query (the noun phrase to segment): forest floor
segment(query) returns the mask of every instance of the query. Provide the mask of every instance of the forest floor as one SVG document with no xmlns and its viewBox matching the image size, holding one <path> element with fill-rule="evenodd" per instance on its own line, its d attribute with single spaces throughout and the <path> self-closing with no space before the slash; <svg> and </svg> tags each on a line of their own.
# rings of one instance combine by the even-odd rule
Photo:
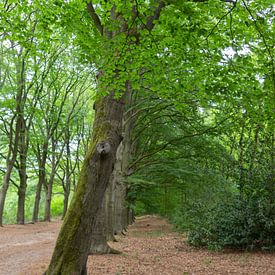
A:
<svg viewBox="0 0 275 275">
<path fill-rule="evenodd" d="M 126 236 L 120 235 L 117 243 L 111 243 L 112 247 L 122 252 L 122 254 L 116 255 L 94 255 L 89 257 L 88 264 L 88 274 L 93 275 L 122 275 L 126 274 L 137 275 L 172 275 L 211 274 L 250 274 L 275 275 L 275 253 L 251 252 L 240 252 L 236 251 L 228 252 L 211 252 L 204 249 L 199 249 L 188 246 L 185 242 L 184 236 L 174 232 L 166 220 L 156 216 L 144 216 L 136 220 L 135 224 L 131 225 L 128 230 Z M 16 274 L 27 275 L 42 274 L 47 267 L 60 226 L 60 221 L 54 221 L 50 223 L 42 223 L 23 225 L 8 225 L 0 229 L 0 275 L 11 275 Z"/>
</svg>

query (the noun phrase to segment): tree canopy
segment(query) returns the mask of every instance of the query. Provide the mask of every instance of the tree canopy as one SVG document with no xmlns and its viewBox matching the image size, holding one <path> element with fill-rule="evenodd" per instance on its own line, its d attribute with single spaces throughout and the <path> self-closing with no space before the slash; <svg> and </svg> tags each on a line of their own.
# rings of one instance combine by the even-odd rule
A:
<svg viewBox="0 0 275 275">
<path fill-rule="evenodd" d="M 274 5 L 272 0 L 217 0 L 211 1 L 155 0 L 111 1 L 95 0 L 15 1 L 3 0 L 0 4 L 1 17 L 0 28 L 0 109 L 1 157 L 0 222 L 2 226 L 6 198 L 18 191 L 17 222 L 24 223 L 26 197 L 31 199 L 33 205 L 32 220 L 37 222 L 42 197 L 45 207 L 44 220 L 50 220 L 54 193 L 62 194 L 63 206 L 62 214 L 65 219 L 47 275 L 68 272 L 85 275 L 88 253 L 96 230 L 95 225 L 103 227 L 103 215 L 99 210 L 103 204 L 114 212 L 106 214 L 110 224 L 116 224 L 109 233 L 123 228 L 130 220 L 130 212 L 134 210 L 138 213 L 158 213 L 170 217 L 179 229 L 189 231 L 189 243 L 217 248 L 226 246 L 247 247 L 273 247 L 275 233 L 275 161 L 274 128 L 275 122 Z M 74 192 L 68 213 L 65 217 L 72 188 Z M 114 205 L 116 195 L 120 202 Z M 117 222 L 110 221 L 112 215 Z M 129 217 L 123 221 L 122 215 Z"/>
</svg>

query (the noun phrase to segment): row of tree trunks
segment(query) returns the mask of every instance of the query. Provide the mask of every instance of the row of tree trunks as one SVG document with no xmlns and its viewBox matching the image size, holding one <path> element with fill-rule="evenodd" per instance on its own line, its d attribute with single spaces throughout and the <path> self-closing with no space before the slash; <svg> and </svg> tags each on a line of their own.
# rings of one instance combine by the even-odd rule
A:
<svg viewBox="0 0 275 275">
<path fill-rule="evenodd" d="M 108 84 L 105 83 L 108 95 L 100 99 L 95 105 L 95 118 L 93 128 L 93 135 L 91 145 L 83 164 L 75 193 L 59 234 L 51 261 L 46 274 L 87 274 L 86 263 L 91 247 L 98 210 L 102 207 L 104 195 L 115 167 L 117 150 L 122 139 L 125 147 L 126 133 L 122 133 L 122 120 L 124 112 L 124 107 L 121 103 L 121 100 L 117 100 L 113 91 L 108 90 Z M 116 4 L 109 11 L 111 22 L 116 23 L 110 26 L 109 30 L 107 25 L 102 24 L 100 17 L 96 12 L 92 1 L 88 1 L 87 6 L 87 10 L 90 15 L 94 25 L 98 30 L 99 35 L 103 37 L 101 40 L 104 51 L 102 51 L 102 60 L 106 60 L 106 56 L 110 57 L 110 61 L 114 64 L 119 63 L 120 56 L 132 43 L 130 39 L 123 41 L 113 48 L 110 48 L 113 37 L 117 34 L 125 33 L 127 39 L 131 34 L 136 38 L 134 44 L 138 44 L 140 34 L 138 28 L 129 29 L 128 23 L 129 17 L 123 17 L 123 13 L 116 11 Z M 157 5 L 152 4 L 152 13 L 148 17 L 145 24 L 140 25 L 140 30 L 146 29 L 150 32 L 154 27 L 155 21 L 159 18 L 161 11 L 165 5 L 163 1 L 159 1 Z M 120 71 L 115 67 L 113 77 L 109 75 L 112 79 L 112 83 L 125 81 L 125 75 L 119 80 Z M 133 2 L 130 11 L 135 21 L 138 16 L 138 8 L 137 3 Z M 124 95 L 132 97 L 129 91 L 130 79 L 127 78 L 125 90 L 117 91 Z M 116 173 L 114 177 L 114 182 L 123 182 L 116 180 Z M 128 171 L 127 173 L 121 176 L 128 176 Z M 118 208 L 122 208 L 122 202 Z M 119 51 L 122 45 L 122 52 Z"/>
<path fill-rule="evenodd" d="M 86 264 L 92 241 L 93 231 L 99 209 L 102 205 L 103 198 L 115 165 L 117 149 L 122 139 L 121 133 L 121 129 L 124 106 L 122 100 L 115 100 L 113 91 L 109 95 L 97 101 L 95 105 L 95 120 L 94 120 L 92 141 L 88 152 L 85 158 L 76 189 L 69 209 L 66 215 L 60 232 L 57 241 L 52 259 L 46 274 L 86 274 Z"/>
<path fill-rule="evenodd" d="M 130 208 L 127 202 L 127 191 L 128 187 L 127 181 L 128 169 L 132 151 L 131 136 L 131 131 L 134 126 L 134 118 L 132 115 L 133 111 L 132 104 L 133 106 L 132 97 L 133 93 L 128 81 L 126 84 L 126 89 L 127 93 L 124 98 L 125 104 L 125 111 L 123 116 L 122 127 L 123 140 L 119 145 L 116 152 L 116 159 L 113 172 L 111 176 L 109 185 L 105 192 L 103 201 L 92 230 L 92 242 L 90 252 L 92 254 L 98 254 L 119 253 L 110 247 L 107 241 L 115 241 L 115 234 L 124 234 L 128 226 L 133 220 L 133 212 Z"/>
</svg>

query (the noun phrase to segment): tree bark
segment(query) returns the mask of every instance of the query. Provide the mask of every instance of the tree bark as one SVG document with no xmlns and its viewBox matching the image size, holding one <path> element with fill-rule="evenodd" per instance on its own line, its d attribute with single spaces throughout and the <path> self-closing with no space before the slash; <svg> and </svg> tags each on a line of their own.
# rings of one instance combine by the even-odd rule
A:
<svg viewBox="0 0 275 275">
<path fill-rule="evenodd" d="M 111 176 L 115 162 L 117 149 L 122 139 L 121 132 L 121 126 L 123 111 L 123 104 L 121 100 L 114 99 L 114 92 L 96 102 L 96 111 L 93 130 L 92 142 L 89 150 L 85 158 L 76 189 L 69 209 L 65 217 L 61 230 L 59 234 L 50 264 L 46 274 L 87 274 L 86 264 L 92 241 L 92 231 L 96 216 L 101 205 L 105 191 Z"/>
<path fill-rule="evenodd" d="M 119 254 L 120 252 L 110 247 L 108 243 L 107 242 L 107 230 L 108 230 L 107 226 L 106 213 L 107 215 L 106 206 L 106 202 L 107 198 L 106 195 L 106 191 L 105 194 L 102 205 L 97 214 L 96 220 L 93 226 L 92 233 L 92 239 L 90 251 L 90 254 Z"/>
<path fill-rule="evenodd" d="M 26 160 L 25 156 L 23 156 L 20 161 L 19 171 L 20 183 L 18 191 L 18 195 L 17 214 L 17 224 L 24 224 L 25 222 L 25 202 L 27 185 L 27 181 L 26 164 Z"/>
<path fill-rule="evenodd" d="M 38 182 L 36 188 L 35 204 L 34 205 L 32 221 L 35 222 L 39 221 L 38 220 L 40 204 L 41 194 L 42 188 L 46 183 L 45 184 L 46 179 L 45 170 L 45 165 L 44 168 L 40 167 L 39 168 L 39 175 Z"/>
<path fill-rule="evenodd" d="M 92 143 L 84 161 L 82 169 L 79 176 L 77 187 L 70 206 L 63 223 L 48 270 L 45 274 L 87 274 L 86 264 L 92 240 L 92 231 L 98 211 L 102 203 L 103 197 L 115 165 L 117 148 L 122 140 L 122 121 L 124 106 L 120 100 L 115 99 L 114 90 L 106 96 L 100 99 L 95 105 L 95 111 L 96 109 L 93 131 Z M 116 34 L 124 32 L 128 38 L 130 31 L 128 24 L 129 17 L 123 19 L 123 13 L 116 13 L 116 7 L 114 4 L 110 12 L 111 25 L 103 25 L 99 17 L 94 8 L 92 0 L 87 2 L 87 9 L 95 26 L 103 37 L 103 46 L 106 40 L 111 40 Z M 157 7 L 152 5 L 153 10 L 152 14 L 147 19 L 146 25 L 141 25 L 149 31 L 153 29 L 155 22 L 159 17 L 162 9 L 165 6 L 163 1 L 159 1 Z M 125 40 L 122 44 L 118 43 L 118 47 L 110 48 L 110 44 L 106 42 L 106 53 L 102 52 L 105 59 L 107 54 L 114 59 L 121 57 L 118 55 L 120 46 L 126 47 L 130 41 Z M 134 20 L 138 17 L 137 7 L 134 2 L 131 10 Z M 113 72 L 115 72 L 114 81 L 119 78 L 119 69 L 115 68 Z M 136 29 L 132 32 L 135 37 L 139 36 L 138 30 Z M 123 91 L 119 90 L 125 95 L 127 88 Z M 137 40 L 134 44 L 139 44 Z M 115 60 L 113 64 L 117 64 Z"/>
<path fill-rule="evenodd" d="M 107 229 L 106 236 L 108 241 L 117 241 L 114 235 L 114 213 L 115 197 L 114 186 L 113 175 L 112 175 L 109 186 L 108 187 L 105 194 L 106 199 L 105 200 L 105 217 Z"/>
<path fill-rule="evenodd" d="M 25 120 L 24 120 L 22 116 L 22 125 L 21 130 L 19 136 L 19 147 L 18 145 L 19 153 L 19 165 L 18 169 L 20 184 L 19 183 L 18 194 L 17 215 L 17 224 L 24 224 L 25 222 L 25 203 L 27 184 L 27 158 L 29 143 L 28 129 L 27 129 Z"/>
<path fill-rule="evenodd" d="M 38 222 L 40 203 L 42 187 L 45 186 L 46 186 L 46 162 L 48 150 L 48 141 L 47 137 L 43 145 L 43 149 L 42 152 L 40 152 L 39 145 L 37 145 L 38 149 L 36 153 L 37 157 L 38 165 L 39 169 L 38 178 L 39 176 L 38 181 L 36 188 L 36 192 L 32 221 L 34 222 Z"/>
<path fill-rule="evenodd" d="M 13 167 L 14 163 L 10 162 L 9 162 L 7 166 L 7 167 L 3 180 L 3 182 L 2 186 L 0 190 L 0 226 L 4 225 L 3 224 L 3 219 L 4 209 L 5 201 L 9 185 L 11 174 Z"/>
</svg>

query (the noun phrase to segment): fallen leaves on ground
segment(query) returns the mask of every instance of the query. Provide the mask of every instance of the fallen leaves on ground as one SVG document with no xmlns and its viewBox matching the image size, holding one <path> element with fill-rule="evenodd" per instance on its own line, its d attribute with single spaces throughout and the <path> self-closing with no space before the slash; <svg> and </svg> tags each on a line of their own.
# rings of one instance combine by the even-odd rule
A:
<svg viewBox="0 0 275 275">
<path fill-rule="evenodd" d="M 211 274 L 262 275 L 275 275 L 275 253 L 253 252 L 245 252 L 233 251 L 224 253 L 222 252 L 212 252 L 205 249 L 193 248 L 186 244 L 184 235 L 173 232 L 171 227 L 166 220 L 157 216 L 145 216 L 136 219 L 136 222 L 130 226 L 125 236 L 117 236 L 118 242 L 110 243 L 113 248 L 122 252 L 122 254 L 106 255 L 94 255 L 89 257 L 88 264 L 88 274 L 93 275 L 172 275 Z M 54 246 L 54 242 L 57 236 L 60 225 L 60 221 L 55 221 L 51 223 L 42 223 L 26 225 L 10 225 L 0 229 L 0 275 L 15 274 L 28 275 L 41 274 L 45 271 L 49 262 Z"/>
</svg>

